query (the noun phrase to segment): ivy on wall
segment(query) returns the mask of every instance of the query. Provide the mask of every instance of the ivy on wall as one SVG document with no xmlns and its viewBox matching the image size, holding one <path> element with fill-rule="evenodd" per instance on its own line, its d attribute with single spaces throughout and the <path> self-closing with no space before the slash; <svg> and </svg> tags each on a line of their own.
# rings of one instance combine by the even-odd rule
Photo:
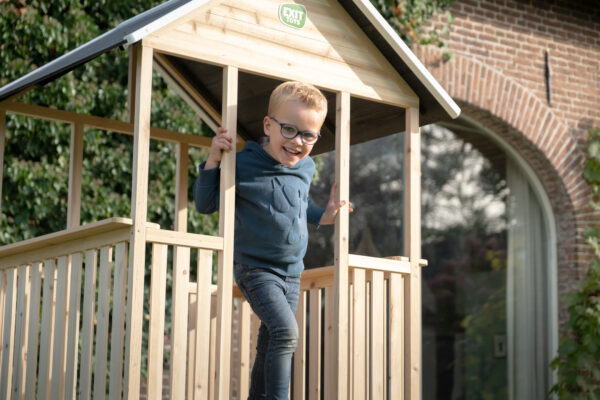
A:
<svg viewBox="0 0 600 400">
<path fill-rule="evenodd" d="M 557 358 L 552 361 L 551 366 L 557 373 L 557 382 L 550 391 L 560 399 L 577 400 L 600 399 L 600 241 L 600 230 L 596 227 L 585 229 L 584 238 L 594 251 L 594 257 L 589 266 L 587 274 L 581 281 L 577 289 L 568 294 L 566 301 L 569 313 L 569 319 L 565 327 L 566 334 L 560 340 Z M 588 158 L 583 172 L 584 178 L 591 186 L 596 199 L 600 198 L 600 129 L 590 129 L 589 133 L 588 150 Z M 600 201 L 595 200 L 590 203 L 591 207 L 596 211 L 600 211 Z"/>
</svg>

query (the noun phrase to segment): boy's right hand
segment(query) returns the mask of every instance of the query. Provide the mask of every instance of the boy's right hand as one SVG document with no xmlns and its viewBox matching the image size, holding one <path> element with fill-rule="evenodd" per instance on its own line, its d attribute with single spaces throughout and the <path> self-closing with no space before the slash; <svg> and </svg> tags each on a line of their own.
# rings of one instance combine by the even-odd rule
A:
<svg viewBox="0 0 600 400">
<path fill-rule="evenodd" d="M 227 129 L 219 126 L 216 136 L 212 139 L 209 156 L 204 167 L 205 170 L 212 169 L 218 167 L 221 161 L 222 157 L 223 151 L 229 152 L 232 147 L 232 137 L 227 133 Z"/>
</svg>

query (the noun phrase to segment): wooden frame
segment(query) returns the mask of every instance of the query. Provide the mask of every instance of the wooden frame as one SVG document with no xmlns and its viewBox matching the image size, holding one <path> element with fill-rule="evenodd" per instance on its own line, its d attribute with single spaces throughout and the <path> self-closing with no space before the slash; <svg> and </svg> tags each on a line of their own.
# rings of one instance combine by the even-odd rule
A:
<svg viewBox="0 0 600 400">
<path fill-rule="evenodd" d="M 27 397 L 79 398 L 104 397 L 108 378 L 109 397 L 140 398 L 143 302 L 149 300 L 148 397 L 157 399 L 162 393 L 166 290 L 169 245 L 173 250 L 173 288 L 171 345 L 170 396 L 227 399 L 234 392 L 233 381 L 242 397 L 249 389 L 249 371 L 259 323 L 233 284 L 236 152 L 225 153 L 221 162 L 219 236 L 210 236 L 187 232 L 188 212 L 188 165 L 190 146 L 209 148 L 212 139 L 151 127 L 152 70 L 154 64 L 214 131 L 220 124 L 233 133 L 233 146 L 239 150 L 244 143 L 237 131 L 239 70 L 278 79 L 304 79 L 336 94 L 336 199 L 349 201 L 351 97 L 366 99 L 405 108 L 405 256 L 386 259 L 349 254 L 349 206 L 342 207 L 335 221 L 334 266 L 304 272 L 297 315 L 300 337 L 295 359 L 293 391 L 295 397 L 351 399 L 374 398 L 419 399 L 421 376 L 421 305 L 420 268 L 428 263 L 420 258 L 420 161 L 419 98 L 342 7 L 334 1 L 308 1 L 313 17 L 305 30 L 286 31 L 275 17 L 261 9 L 278 4 L 273 0 L 259 0 L 242 6 L 230 0 L 206 2 L 190 14 L 150 34 L 130 48 L 128 113 L 126 122 L 15 102 L 16 95 L 0 104 L 0 143 L 5 142 L 7 112 L 71 124 L 67 230 L 0 248 L 0 398 L 14 390 Z M 113 218 L 80 227 L 84 134 L 89 127 L 134 136 L 131 219 Z M 174 229 L 169 231 L 147 222 L 149 149 L 152 138 L 177 144 L 177 155 Z M 218 112 L 169 61 L 166 54 L 206 62 L 223 67 L 222 110 Z M 147 263 L 151 269 L 150 298 L 144 299 L 144 277 Z M 192 250 L 198 253 L 197 282 L 190 281 Z M 239 352 L 240 368 L 231 365 L 233 341 L 240 344 Z M 212 285 L 213 252 L 218 253 L 218 285 Z M 321 337 L 321 301 L 325 298 L 325 337 Z M 105 353 L 108 346 L 109 313 L 113 313 L 110 357 Z M 146 245 L 152 244 L 151 260 L 146 261 Z M 192 39 L 205 35 L 206 40 L 201 47 Z M 271 55 L 268 64 L 255 54 Z M 83 273 L 83 304 L 79 304 Z M 4 157 L 4 146 L 0 146 L 0 165 Z M 326 359 L 321 369 L 321 351 Z M 80 355 L 75 349 L 81 339 Z M 240 313 L 232 316 L 234 306 Z"/>
</svg>

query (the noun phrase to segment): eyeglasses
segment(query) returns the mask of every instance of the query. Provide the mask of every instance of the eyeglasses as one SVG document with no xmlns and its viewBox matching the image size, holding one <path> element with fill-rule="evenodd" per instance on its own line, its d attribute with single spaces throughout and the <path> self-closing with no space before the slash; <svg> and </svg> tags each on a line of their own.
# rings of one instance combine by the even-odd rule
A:
<svg viewBox="0 0 600 400">
<path fill-rule="evenodd" d="M 315 132 L 307 130 L 301 131 L 294 125 L 285 123 L 281 123 L 272 117 L 268 117 L 280 125 L 281 129 L 280 131 L 282 136 L 287 139 L 294 139 L 298 135 L 300 135 L 302 142 L 307 145 L 311 145 L 315 144 L 318 139 L 320 139 L 321 135 Z"/>
</svg>

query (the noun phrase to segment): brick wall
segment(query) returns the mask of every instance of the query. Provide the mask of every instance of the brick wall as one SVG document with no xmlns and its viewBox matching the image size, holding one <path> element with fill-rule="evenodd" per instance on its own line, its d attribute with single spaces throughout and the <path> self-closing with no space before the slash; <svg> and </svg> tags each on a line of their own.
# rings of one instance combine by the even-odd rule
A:
<svg viewBox="0 0 600 400">
<path fill-rule="evenodd" d="M 510 0 L 459 0 L 450 8 L 455 19 L 448 42 L 453 58 L 448 62 L 441 62 L 441 51 L 430 46 L 412 49 L 454 99 L 462 106 L 463 114 L 505 139 L 528 161 L 541 180 L 550 199 L 556 220 L 558 266 L 559 298 L 571 289 L 574 283 L 585 271 L 591 255 L 581 239 L 581 232 L 598 217 L 587 205 L 591 195 L 589 188 L 581 176 L 585 155 L 585 139 L 589 127 L 600 127 L 600 4 L 595 0 L 552 1 Z M 545 78 L 545 51 L 549 56 L 551 103 L 547 103 L 547 86 Z M 559 320 L 563 323 L 566 319 L 566 312 L 562 303 Z"/>
</svg>

